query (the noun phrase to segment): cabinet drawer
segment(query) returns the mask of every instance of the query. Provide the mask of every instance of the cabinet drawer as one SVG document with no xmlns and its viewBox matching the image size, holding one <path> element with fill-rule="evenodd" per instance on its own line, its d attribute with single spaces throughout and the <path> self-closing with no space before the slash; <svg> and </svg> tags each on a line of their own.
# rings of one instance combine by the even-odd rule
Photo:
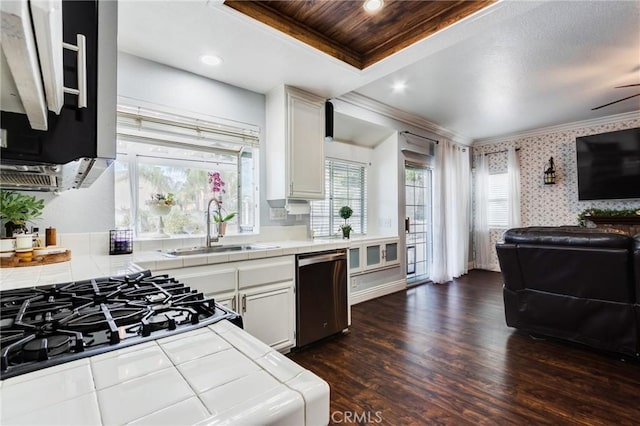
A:
<svg viewBox="0 0 640 426">
<path fill-rule="evenodd" d="M 265 264 L 261 264 L 246 266 L 239 267 L 239 289 L 260 285 L 294 280 L 295 265 L 293 258 L 282 261 L 272 262 Z"/>
<path fill-rule="evenodd" d="M 192 288 L 207 294 L 231 291 L 235 291 L 236 287 L 236 268 L 229 268 L 220 270 L 212 271 L 201 270 L 197 271 L 175 270 L 169 271 L 170 275 L 174 277 Z"/>
</svg>

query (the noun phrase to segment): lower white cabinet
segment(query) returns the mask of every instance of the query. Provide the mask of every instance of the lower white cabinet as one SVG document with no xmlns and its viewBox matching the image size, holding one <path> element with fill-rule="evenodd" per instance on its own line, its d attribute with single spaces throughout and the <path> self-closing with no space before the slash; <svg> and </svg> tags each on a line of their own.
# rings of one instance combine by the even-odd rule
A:
<svg viewBox="0 0 640 426">
<path fill-rule="evenodd" d="M 278 350 L 285 351 L 295 346 L 295 258 L 291 256 L 282 257 L 244 262 L 238 266 L 238 282 L 240 306 L 240 312 L 243 318 L 245 330 L 265 343 Z"/>
<path fill-rule="evenodd" d="M 294 282 L 290 281 L 277 284 L 256 287 L 240 291 L 241 309 L 245 330 L 263 342 L 277 350 L 287 350 L 295 345 L 295 336 L 294 331 L 295 319 Z"/>
<path fill-rule="evenodd" d="M 202 292 L 205 296 L 214 298 L 218 303 L 241 314 L 245 330 L 254 336 L 275 349 L 284 352 L 295 346 L 295 256 L 283 256 L 222 264 L 191 267 L 153 272 L 159 274 L 167 274 L 174 277 L 189 286 Z"/>
<path fill-rule="evenodd" d="M 399 238 L 395 237 L 387 238 L 364 241 L 365 242 L 352 243 L 350 250 L 350 274 L 356 274 L 362 272 L 366 272 L 387 267 L 399 265 L 398 246 L 399 248 Z"/>
</svg>

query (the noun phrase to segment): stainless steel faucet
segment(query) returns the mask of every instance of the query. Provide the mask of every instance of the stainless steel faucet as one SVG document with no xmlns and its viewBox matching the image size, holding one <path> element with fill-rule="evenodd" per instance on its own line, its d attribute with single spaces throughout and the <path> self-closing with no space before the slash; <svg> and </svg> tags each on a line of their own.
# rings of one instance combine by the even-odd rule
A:
<svg viewBox="0 0 640 426">
<path fill-rule="evenodd" d="M 215 238 L 216 239 L 212 239 L 210 230 L 211 226 L 211 212 L 210 208 L 212 203 L 216 201 L 215 198 L 211 198 L 213 199 L 210 199 L 207 206 L 206 217 L 206 247 L 210 247 L 212 242 L 218 242 L 219 238 L 218 233 Z M 217 208 L 217 203 L 216 206 Z"/>
</svg>

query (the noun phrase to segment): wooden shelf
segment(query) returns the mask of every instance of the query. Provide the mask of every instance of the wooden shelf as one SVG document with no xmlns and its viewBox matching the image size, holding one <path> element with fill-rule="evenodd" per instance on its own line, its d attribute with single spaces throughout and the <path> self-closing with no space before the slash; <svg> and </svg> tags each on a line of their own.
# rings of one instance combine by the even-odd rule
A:
<svg viewBox="0 0 640 426">
<path fill-rule="evenodd" d="M 633 225 L 637 224 L 640 225 L 640 215 L 634 216 L 588 216 L 584 218 L 596 224 L 624 224 Z"/>
</svg>

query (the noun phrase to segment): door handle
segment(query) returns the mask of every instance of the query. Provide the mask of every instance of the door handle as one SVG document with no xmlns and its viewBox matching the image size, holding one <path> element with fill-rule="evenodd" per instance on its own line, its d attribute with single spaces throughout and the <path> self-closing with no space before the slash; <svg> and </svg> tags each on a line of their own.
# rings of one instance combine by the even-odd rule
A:
<svg viewBox="0 0 640 426">
<path fill-rule="evenodd" d="M 410 219 L 411 218 L 407 217 L 405 219 L 405 231 L 406 233 L 410 233 Z"/>
<path fill-rule="evenodd" d="M 242 313 L 245 313 L 246 311 L 246 295 L 243 294 L 242 297 Z"/>
<path fill-rule="evenodd" d="M 86 53 L 86 37 L 81 34 L 76 34 L 76 40 L 77 44 L 75 45 L 63 42 L 63 48 L 77 52 L 77 89 L 65 87 L 63 87 L 64 93 L 72 94 L 78 96 L 78 108 L 87 108 L 87 76 Z"/>
<path fill-rule="evenodd" d="M 238 296 L 234 296 L 231 302 L 232 306 L 232 310 L 235 311 L 236 311 L 236 297 Z"/>
</svg>

